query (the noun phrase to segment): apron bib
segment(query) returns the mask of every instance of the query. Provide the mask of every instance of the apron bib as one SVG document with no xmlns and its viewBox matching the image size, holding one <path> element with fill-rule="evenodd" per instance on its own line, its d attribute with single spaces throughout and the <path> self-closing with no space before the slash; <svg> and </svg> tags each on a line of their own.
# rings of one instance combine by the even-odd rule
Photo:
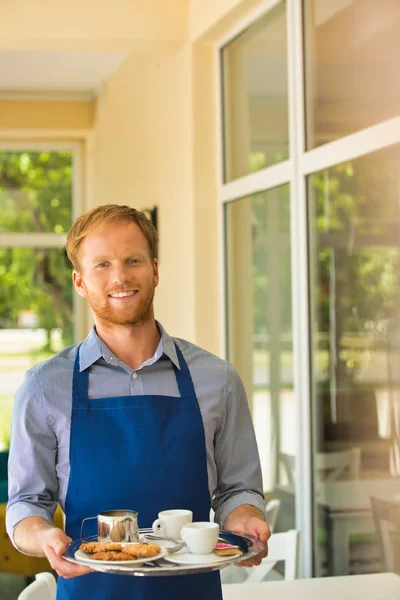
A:
<svg viewBox="0 0 400 600">
<path fill-rule="evenodd" d="M 70 475 L 65 505 L 66 521 L 66 533 L 74 540 L 79 539 L 82 519 L 111 509 L 131 509 L 139 512 L 139 527 L 150 527 L 160 511 L 177 508 L 192 510 L 194 521 L 208 521 L 210 508 L 204 427 L 190 373 L 180 349 L 175 345 L 181 369 L 174 367 L 180 397 L 155 395 L 127 396 L 96 399 L 88 399 L 88 370 L 79 371 L 79 347 L 74 364 L 70 443 Z M 222 600 L 220 577 L 218 572 L 190 576 L 140 577 L 95 573 L 71 579 L 58 578 L 57 600 L 158 600 Z M 98 534 L 96 520 L 85 524 L 85 536 Z"/>
</svg>

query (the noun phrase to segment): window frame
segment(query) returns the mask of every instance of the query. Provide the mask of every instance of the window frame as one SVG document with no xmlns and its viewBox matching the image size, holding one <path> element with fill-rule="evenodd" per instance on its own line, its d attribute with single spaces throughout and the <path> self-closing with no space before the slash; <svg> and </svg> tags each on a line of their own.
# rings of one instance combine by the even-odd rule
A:
<svg viewBox="0 0 400 600">
<path fill-rule="evenodd" d="M 311 299 L 309 273 L 307 176 L 319 171 L 390 146 L 400 141 L 400 117 L 396 117 L 306 151 L 305 109 L 305 88 L 304 13 L 302 0 L 264 0 L 214 43 L 214 55 L 217 125 L 216 140 L 219 234 L 221 253 L 220 265 L 225 281 L 220 297 L 222 352 L 227 357 L 227 306 L 224 210 L 225 204 L 236 199 L 289 183 L 290 187 L 292 266 L 292 300 L 294 390 L 298 412 L 296 488 L 295 502 L 296 526 L 301 531 L 300 574 L 304 577 L 311 577 L 313 573 L 314 526 L 316 516 L 313 473 L 313 450 L 316 440 L 312 420 L 315 413 L 313 405 L 311 355 Z M 288 100 L 289 136 L 289 159 L 224 184 L 223 79 L 221 56 L 223 48 L 248 27 L 275 7 L 285 2 L 287 10 Z"/>
</svg>

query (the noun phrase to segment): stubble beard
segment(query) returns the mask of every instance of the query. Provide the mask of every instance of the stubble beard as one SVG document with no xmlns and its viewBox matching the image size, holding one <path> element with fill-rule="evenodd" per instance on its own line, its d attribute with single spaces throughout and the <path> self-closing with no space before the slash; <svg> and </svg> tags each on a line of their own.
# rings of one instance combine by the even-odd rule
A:
<svg viewBox="0 0 400 600">
<path fill-rule="evenodd" d="M 90 306 L 95 316 L 106 325 L 117 325 L 121 326 L 142 324 L 150 320 L 153 316 L 153 301 L 155 289 L 154 286 L 141 300 L 138 306 L 132 307 L 127 306 L 124 310 L 117 310 L 112 307 L 109 302 L 100 303 L 93 293 L 88 292 L 87 299 Z M 144 293 L 142 291 L 138 293 Z"/>
</svg>

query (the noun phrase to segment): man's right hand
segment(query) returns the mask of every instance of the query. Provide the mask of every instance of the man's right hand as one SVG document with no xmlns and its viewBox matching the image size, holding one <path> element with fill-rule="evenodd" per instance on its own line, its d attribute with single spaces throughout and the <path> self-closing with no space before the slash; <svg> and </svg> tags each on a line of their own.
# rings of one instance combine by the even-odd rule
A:
<svg viewBox="0 0 400 600">
<path fill-rule="evenodd" d="M 14 540 L 19 550 L 29 555 L 36 556 L 46 556 L 52 568 L 56 571 L 58 575 L 67 578 L 71 578 L 87 574 L 93 572 L 90 568 L 72 563 L 62 557 L 67 547 L 73 541 L 62 530 L 54 526 L 44 519 L 40 517 L 27 517 L 18 523 L 14 532 Z"/>
<path fill-rule="evenodd" d="M 67 579 L 87 574 L 93 572 L 90 568 L 72 563 L 66 560 L 62 557 L 67 547 L 72 541 L 62 530 L 55 527 L 44 530 L 40 533 L 41 543 L 42 549 L 52 568 L 56 571 L 58 575 Z"/>
</svg>

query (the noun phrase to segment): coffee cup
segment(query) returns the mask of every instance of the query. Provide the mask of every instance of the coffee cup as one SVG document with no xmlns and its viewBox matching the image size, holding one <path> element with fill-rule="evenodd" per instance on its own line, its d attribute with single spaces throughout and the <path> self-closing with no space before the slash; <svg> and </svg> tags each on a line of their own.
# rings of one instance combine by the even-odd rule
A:
<svg viewBox="0 0 400 600">
<path fill-rule="evenodd" d="M 158 515 L 158 519 L 154 521 L 152 527 L 154 535 L 164 536 L 176 539 L 181 539 L 181 530 L 184 525 L 192 522 L 193 515 L 190 510 L 182 509 L 172 509 L 159 512 Z"/>
<path fill-rule="evenodd" d="M 182 539 L 185 543 L 191 554 L 207 554 L 212 553 L 218 540 L 219 532 L 219 526 L 217 523 L 205 522 L 194 522 L 184 526 L 182 529 L 181 534 Z"/>
</svg>

